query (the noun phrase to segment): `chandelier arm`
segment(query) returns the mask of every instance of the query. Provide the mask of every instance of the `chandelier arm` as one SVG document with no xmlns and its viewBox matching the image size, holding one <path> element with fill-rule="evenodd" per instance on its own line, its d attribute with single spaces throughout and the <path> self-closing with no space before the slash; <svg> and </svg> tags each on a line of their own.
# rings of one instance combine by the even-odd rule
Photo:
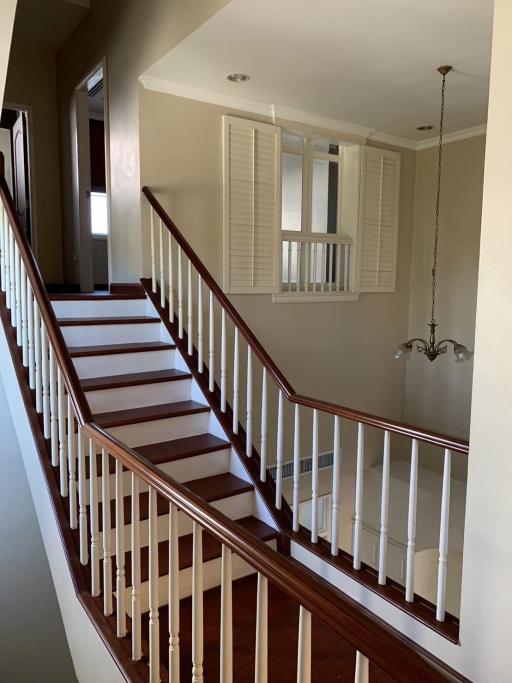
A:
<svg viewBox="0 0 512 683">
<path fill-rule="evenodd" d="M 413 338 L 409 340 L 406 343 L 407 346 L 412 346 L 415 342 L 422 344 L 426 347 L 428 346 L 428 342 L 424 339 L 420 338 Z"/>
</svg>

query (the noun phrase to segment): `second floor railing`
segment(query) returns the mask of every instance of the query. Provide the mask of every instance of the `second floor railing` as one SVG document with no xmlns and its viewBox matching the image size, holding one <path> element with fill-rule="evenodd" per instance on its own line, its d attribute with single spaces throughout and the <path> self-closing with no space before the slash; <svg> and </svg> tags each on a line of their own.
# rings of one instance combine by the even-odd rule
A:
<svg viewBox="0 0 512 683">
<path fill-rule="evenodd" d="M 442 489 L 439 504 L 437 583 L 435 605 L 430 624 L 443 632 L 443 622 L 447 619 L 446 602 L 448 567 L 452 456 L 454 452 L 467 456 L 469 448 L 467 441 L 331 403 L 297 393 L 263 347 L 149 188 L 144 187 L 143 192 L 150 204 L 152 278 L 149 288 L 162 315 L 175 325 L 179 340 L 186 340 L 186 352 L 199 377 L 207 378 L 209 393 L 214 394 L 218 377 L 220 409 L 232 426 L 232 433 L 242 440 L 246 456 L 257 461 L 261 483 L 269 480 L 268 467 L 273 466 L 276 510 L 290 510 L 283 495 L 283 468 L 287 459 L 292 461 L 291 491 L 288 496 L 291 507 L 293 539 L 300 541 L 307 532 L 311 548 L 328 545 L 319 532 L 319 500 L 323 494 L 330 494 L 331 508 L 329 551 L 331 558 L 347 557 L 356 576 L 363 573 L 364 494 L 365 464 L 379 462 L 382 470 L 378 526 L 378 547 L 373 587 L 385 589 L 390 580 L 388 572 L 390 485 L 390 470 L 396 457 L 408 462 L 409 473 L 408 490 L 403 507 L 406 511 L 400 521 L 404 529 L 405 558 L 400 606 L 413 610 L 419 598 L 415 593 L 415 571 L 417 519 L 423 512 L 418 506 L 418 478 L 420 458 L 424 455 L 442 471 Z M 299 521 L 301 496 L 301 461 L 306 453 L 310 462 L 310 530 L 302 529 Z M 331 453 L 332 475 L 330 482 L 320 481 L 319 459 L 322 453 Z M 456 640 L 457 620 L 450 617 L 447 635 Z M 350 500 L 352 511 L 349 519 L 343 519 L 341 508 L 346 499 Z M 329 264 L 329 252 L 323 249 L 322 264 Z M 288 269 L 294 262 L 287 251 Z M 389 599 L 390 593 L 382 589 L 382 595 Z"/>
</svg>

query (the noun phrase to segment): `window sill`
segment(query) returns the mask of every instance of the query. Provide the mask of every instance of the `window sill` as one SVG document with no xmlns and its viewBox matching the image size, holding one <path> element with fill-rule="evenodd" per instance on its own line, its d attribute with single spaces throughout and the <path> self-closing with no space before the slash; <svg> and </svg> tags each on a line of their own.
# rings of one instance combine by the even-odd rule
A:
<svg viewBox="0 0 512 683">
<path fill-rule="evenodd" d="M 92 234 L 92 239 L 95 240 L 103 241 L 107 241 L 108 237 L 108 235 L 98 234 Z"/>
<path fill-rule="evenodd" d="M 346 302 L 354 302 L 359 300 L 359 293 L 349 292 L 334 292 L 330 291 L 308 292 L 295 292 L 282 292 L 273 294 L 272 299 L 273 303 L 286 303 L 290 304 L 311 303 L 323 303 Z"/>
</svg>

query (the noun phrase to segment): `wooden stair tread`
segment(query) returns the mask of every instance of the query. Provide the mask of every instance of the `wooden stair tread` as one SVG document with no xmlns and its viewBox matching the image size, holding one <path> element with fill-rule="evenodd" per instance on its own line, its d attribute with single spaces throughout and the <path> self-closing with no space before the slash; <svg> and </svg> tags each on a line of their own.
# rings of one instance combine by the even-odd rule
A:
<svg viewBox="0 0 512 683">
<path fill-rule="evenodd" d="M 176 417 L 200 413 L 209 412 L 209 406 L 190 400 L 173 402 L 100 413 L 94 415 L 94 421 L 100 426 L 104 428 L 109 428 L 168 418 Z"/>
<path fill-rule="evenodd" d="M 276 538 L 278 534 L 277 530 L 251 515 L 234 521 L 262 541 L 266 542 Z M 205 531 L 202 536 L 203 556 L 203 563 L 222 557 L 222 544 L 212 535 Z M 183 570 L 192 566 L 193 534 L 187 534 L 179 537 L 179 569 Z M 169 540 L 158 543 L 159 577 L 168 575 L 169 551 Z M 149 578 L 149 546 L 143 546 L 140 551 L 141 581 L 145 583 Z M 131 585 L 131 552 L 127 552 L 125 563 L 127 585 Z M 113 574 L 115 574 L 115 562 L 113 562 Z"/>
<path fill-rule="evenodd" d="M 133 449 L 154 464 L 160 464 L 225 449 L 230 447 L 230 443 L 211 434 L 207 433 L 138 447 Z"/>
<path fill-rule="evenodd" d="M 174 344 L 158 341 L 152 342 L 136 342 L 120 344 L 115 344 L 88 346 L 69 347 L 69 353 L 72 358 L 91 356 L 144 352 L 157 351 L 172 350 L 176 348 Z"/>
<path fill-rule="evenodd" d="M 228 472 L 182 484 L 199 495 L 208 502 L 212 502 L 225 498 L 248 492 L 253 490 L 253 485 Z M 149 516 L 149 492 L 141 492 L 139 498 L 140 521 L 147 520 Z M 125 525 L 131 524 L 131 496 L 127 495 L 123 498 L 124 516 Z M 167 515 L 169 511 L 169 501 L 157 495 L 157 516 Z M 115 500 L 111 499 L 110 503 L 112 528 L 115 528 Z M 102 531 L 102 503 L 99 503 L 99 530 Z"/>
<path fill-rule="evenodd" d="M 153 316 L 110 316 L 106 317 L 76 317 L 62 318 L 58 319 L 58 323 L 61 327 L 74 326 L 97 325 L 110 325 L 133 324 L 155 324 L 161 322 L 160 318 Z"/>
<path fill-rule="evenodd" d="M 175 369 L 162 370 L 115 375 L 82 379 L 81 384 L 84 391 L 91 391 L 116 388 L 120 388 L 178 380 L 191 379 L 190 373 Z"/>
</svg>

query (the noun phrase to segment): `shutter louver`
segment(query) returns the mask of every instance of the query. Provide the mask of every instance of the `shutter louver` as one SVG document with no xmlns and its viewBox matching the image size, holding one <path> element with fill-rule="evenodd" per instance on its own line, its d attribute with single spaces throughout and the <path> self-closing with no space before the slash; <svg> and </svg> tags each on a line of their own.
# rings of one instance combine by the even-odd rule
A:
<svg viewBox="0 0 512 683">
<path fill-rule="evenodd" d="M 275 282 L 276 244 L 279 197 L 278 193 L 280 172 L 280 129 L 274 126 L 225 115 L 224 120 L 224 290 L 229 293 L 273 293 Z"/>
<path fill-rule="evenodd" d="M 400 154 L 390 151 L 368 147 L 364 148 L 362 176 L 360 243 L 360 271 L 359 288 L 361 292 L 391 292 L 395 290 L 398 226 L 400 170 Z"/>
</svg>

